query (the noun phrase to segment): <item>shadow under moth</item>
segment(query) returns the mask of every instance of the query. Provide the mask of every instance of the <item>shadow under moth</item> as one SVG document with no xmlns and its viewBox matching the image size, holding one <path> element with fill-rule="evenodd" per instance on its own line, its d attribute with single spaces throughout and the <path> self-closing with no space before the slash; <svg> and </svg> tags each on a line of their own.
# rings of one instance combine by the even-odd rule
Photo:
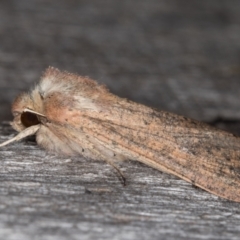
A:
<svg viewBox="0 0 240 240">
<path fill-rule="evenodd" d="M 158 110 L 124 99 L 112 94 L 103 86 L 88 78 L 61 71 L 50 66 L 44 73 L 40 82 L 31 92 L 19 95 L 13 103 L 12 108 L 14 119 L 11 126 L 20 133 L 15 137 L 1 144 L 3 146 L 28 136 L 35 134 L 37 143 L 48 151 L 67 156 L 82 155 L 87 158 L 103 160 L 110 164 L 117 170 L 119 175 L 124 179 L 123 175 L 115 164 L 120 160 L 129 159 L 141 162 L 158 170 L 175 175 L 203 189 L 216 195 L 233 201 L 240 202 L 240 138 L 233 135 L 200 122 L 170 113 Z"/>
</svg>

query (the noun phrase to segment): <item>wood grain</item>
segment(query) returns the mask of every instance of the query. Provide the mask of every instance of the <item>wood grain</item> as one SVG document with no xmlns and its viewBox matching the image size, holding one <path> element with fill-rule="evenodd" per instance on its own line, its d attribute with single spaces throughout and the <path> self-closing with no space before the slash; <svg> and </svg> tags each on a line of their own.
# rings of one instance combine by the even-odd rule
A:
<svg viewBox="0 0 240 240">
<path fill-rule="evenodd" d="M 112 169 L 106 163 L 79 158 L 59 158 L 48 154 L 37 146 L 34 141 L 29 140 L 12 145 L 1 151 L 0 186 L 1 200 L 0 227 L 0 237 L 6 239 L 46 239 L 50 238 L 57 239 L 78 239 L 80 235 L 84 239 L 92 238 L 101 239 L 112 239 L 113 235 L 118 239 L 157 239 L 162 236 L 167 239 L 172 239 L 178 236 L 180 240 L 187 237 L 197 239 L 207 235 L 208 238 L 233 239 L 236 235 L 240 234 L 238 220 L 240 216 L 239 204 L 220 199 L 185 182 L 167 174 L 162 173 L 139 163 L 131 162 L 123 162 L 121 167 L 127 179 L 126 187 L 122 186 Z M 0 130 L 1 141 L 14 132 L 6 124 L 2 124 Z"/>
</svg>

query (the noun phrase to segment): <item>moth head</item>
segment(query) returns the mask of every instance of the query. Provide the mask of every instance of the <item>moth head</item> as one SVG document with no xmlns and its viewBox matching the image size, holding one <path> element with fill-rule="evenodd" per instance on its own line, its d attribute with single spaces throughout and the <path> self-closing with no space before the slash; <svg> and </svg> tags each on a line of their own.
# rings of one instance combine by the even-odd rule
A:
<svg viewBox="0 0 240 240">
<path fill-rule="evenodd" d="M 22 93 L 15 99 L 12 105 L 12 113 L 14 117 L 14 118 L 11 124 L 14 129 L 19 132 L 29 127 L 34 125 L 38 125 L 40 122 L 38 114 L 34 110 L 34 105 L 35 105 L 32 99 L 30 94 L 24 93 Z"/>
</svg>

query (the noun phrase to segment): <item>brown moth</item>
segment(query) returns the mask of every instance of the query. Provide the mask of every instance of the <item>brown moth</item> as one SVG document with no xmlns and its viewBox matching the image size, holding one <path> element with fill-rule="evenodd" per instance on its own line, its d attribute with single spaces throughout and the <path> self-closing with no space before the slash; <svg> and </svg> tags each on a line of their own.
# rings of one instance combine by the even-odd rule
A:
<svg viewBox="0 0 240 240">
<path fill-rule="evenodd" d="M 36 134 L 36 140 L 38 144 L 47 150 L 66 156 L 82 155 L 89 158 L 105 160 L 116 168 L 121 176 L 120 170 L 114 164 L 117 160 L 129 159 L 141 162 L 156 169 L 175 175 L 209 192 L 233 201 L 240 202 L 240 139 L 232 134 L 214 128 L 200 122 L 170 113 L 156 110 L 151 108 L 119 97 L 112 94 L 103 86 L 88 78 L 72 74 L 50 67 L 45 72 L 40 82 L 31 92 L 22 94 L 16 98 L 12 106 L 12 112 L 14 116 L 12 127 L 20 133 L 15 137 L 0 145 L 2 146 L 30 135 Z"/>
</svg>

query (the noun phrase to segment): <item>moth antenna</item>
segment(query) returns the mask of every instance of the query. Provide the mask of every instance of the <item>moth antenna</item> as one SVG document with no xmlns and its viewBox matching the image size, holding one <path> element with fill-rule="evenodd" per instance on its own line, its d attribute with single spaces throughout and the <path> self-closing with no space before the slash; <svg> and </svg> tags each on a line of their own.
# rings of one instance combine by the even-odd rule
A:
<svg viewBox="0 0 240 240">
<path fill-rule="evenodd" d="M 40 128 L 40 124 L 36 125 L 34 125 L 30 127 L 25 129 L 22 131 L 17 135 L 9 140 L 6 141 L 0 144 L 0 148 L 1 147 L 5 146 L 13 142 L 18 141 L 28 136 L 34 135 L 39 129 Z"/>
<path fill-rule="evenodd" d="M 28 108 L 25 108 L 23 111 L 23 112 L 27 112 L 32 113 L 36 115 L 43 116 L 41 117 L 46 117 L 46 116 L 42 114 L 32 110 Z"/>
</svg>

